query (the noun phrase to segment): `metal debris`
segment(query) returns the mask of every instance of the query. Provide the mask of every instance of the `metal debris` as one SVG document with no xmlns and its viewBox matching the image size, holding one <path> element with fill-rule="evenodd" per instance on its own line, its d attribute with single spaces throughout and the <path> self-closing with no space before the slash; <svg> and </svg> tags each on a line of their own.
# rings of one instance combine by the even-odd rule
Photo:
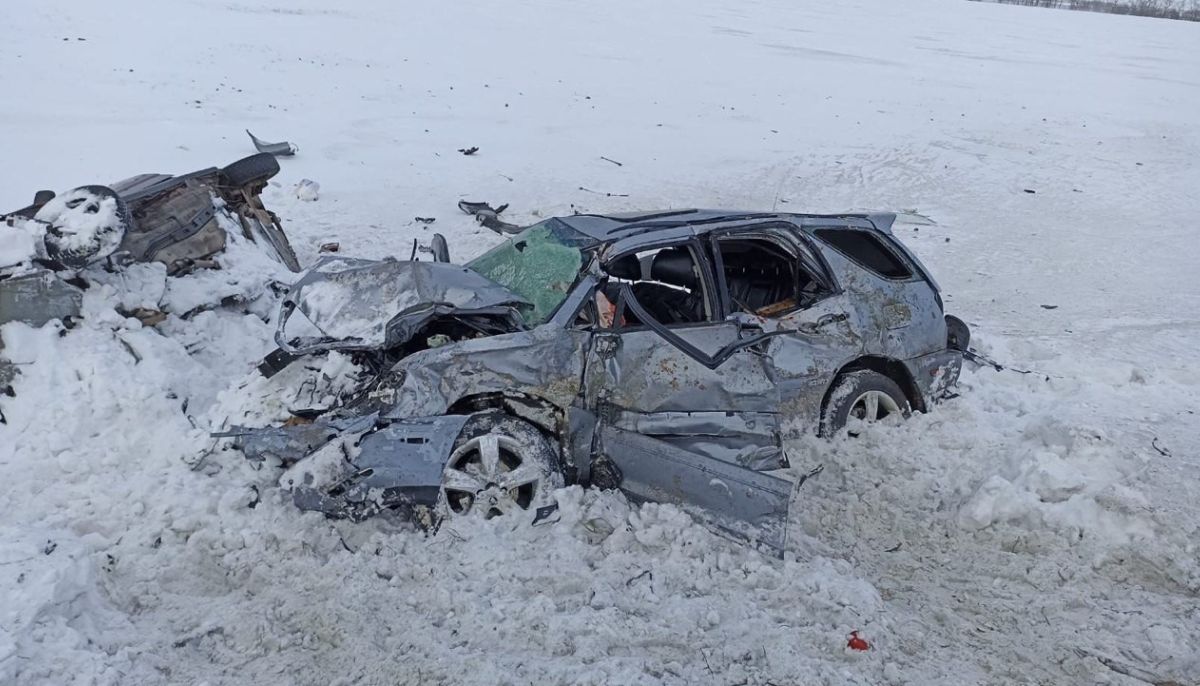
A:
<svg viewBox="0 0 1200 686">
<path fill-rule="evenodd" d="M 263 141 L 255 136 L 247 129 L 246 132 L 252 141 L 257 151 L 261 153 L 268 153 L 277 156 L 291 156 L 298 152 L 298 147 L 286 141 L 274 143 L 270 143 Z"/>
</svg>

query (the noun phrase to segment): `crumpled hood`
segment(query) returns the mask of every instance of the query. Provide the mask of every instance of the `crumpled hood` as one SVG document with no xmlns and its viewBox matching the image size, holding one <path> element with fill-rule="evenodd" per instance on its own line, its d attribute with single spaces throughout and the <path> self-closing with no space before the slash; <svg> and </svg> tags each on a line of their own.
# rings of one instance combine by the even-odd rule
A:
<svg viewBox="0 0 1200 686">
<path fill-rule="evenodd" d="M 296 355 L 328 350 L 368 350 L 389 348 L 406 342 L 432 319 L 447 315 L 487 315 L 508 316 L 514 323 L 514 329 L 520 328 L 520 312 L 532 305 L 508 289 L 465 267 L 439 262 L 400 261 L 390 258 L 380 261 L 327 255 L 315 263 L 294 283 L 281 305 L 275 339 L 281 349 Z M 305 317 L 294 321 L 292 315 L 298 309 Z"/>
</svg>

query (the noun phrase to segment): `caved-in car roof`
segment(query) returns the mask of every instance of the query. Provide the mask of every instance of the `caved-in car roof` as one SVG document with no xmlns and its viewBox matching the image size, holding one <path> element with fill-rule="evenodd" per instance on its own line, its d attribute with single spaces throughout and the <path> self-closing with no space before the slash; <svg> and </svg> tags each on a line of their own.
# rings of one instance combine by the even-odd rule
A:
<svg viewBox="0 0 1200 686">
<path fill-rule="evenodd" d="M 869 220 L 881 230 L 888 231 L 895 215 L 880 213 L 846 213 L 826 215 L 707 209 L 675 209 L 669 210 L 606 214 L 580 214 L 556 218 L 569 227 L 603 243 L 615 241 L 629 236 L 684 226 L 718 226 L 727 222 L 769 219 L 775 218 L 800 223 L 805 219 L 856 218 Z"/>
</svg>

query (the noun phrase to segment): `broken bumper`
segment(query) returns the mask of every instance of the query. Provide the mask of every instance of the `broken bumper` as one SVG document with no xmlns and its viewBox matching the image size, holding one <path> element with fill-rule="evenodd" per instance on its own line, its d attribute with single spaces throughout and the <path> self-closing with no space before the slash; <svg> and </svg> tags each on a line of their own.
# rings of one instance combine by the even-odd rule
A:
<svg viewBox="0 0 1200 686">
<path fill-rule="evenodd" d="M 947 397 L 957 383 L 962 369 L 963 355 L 961 351 L 949 348 L 909 360 L 904 363 L 927 405 L 935 403 Z"/>
<path fill-rule="evenodd" d="M 437 503 L 444 468 L 468 415 L 452 415 L 384 421 L 377 428 L 377 415 L 371 415 L 355 419 L 290 427 L 273 427 L 261 429 L 240 429 L 219 436 L 232 437 L 250 460 L 271 455 L 296 463 L 285 475 L 285 488 L 290 486 L 295 504 L 302 510 L 318 511 L 330 516 L 360 520 L 389 509 L 413 514 L 418 507 L 430 508 Z M 306 470 L 306 462 L 338 437 L 347 439 L 349 459 L 340 462 L 335 470 Z"/>
</svg>

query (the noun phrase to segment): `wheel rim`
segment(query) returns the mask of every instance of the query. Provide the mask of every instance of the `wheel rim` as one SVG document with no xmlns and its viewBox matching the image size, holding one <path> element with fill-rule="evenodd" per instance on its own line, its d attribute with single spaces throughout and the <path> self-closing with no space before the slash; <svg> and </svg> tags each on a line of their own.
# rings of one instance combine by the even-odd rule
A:
<svg viewBox="0 0 1200 686">
<path fill-rule="evenodd" d="M 517 441 L 507 436 L 496 434 L 486 434 L 469 440 L 452 453 L 443 474 L 442 495 L 449 513 L 456 515 L 477 514 L 490 518 L 519 510 L 527 510 L 536 503 L 538 498 L 545 490 L 546 472 L 538 465 L 524 456 Z"/>
<path fill-rule="evenodd" d="M 898 416 L 903 414 L 899 405 L 889 394 L 876 390 L 868 390 L 859 395 L 850 405 L 849 416 L 867 422 L 875 422 L 890 416 Z"/>
</svg>

